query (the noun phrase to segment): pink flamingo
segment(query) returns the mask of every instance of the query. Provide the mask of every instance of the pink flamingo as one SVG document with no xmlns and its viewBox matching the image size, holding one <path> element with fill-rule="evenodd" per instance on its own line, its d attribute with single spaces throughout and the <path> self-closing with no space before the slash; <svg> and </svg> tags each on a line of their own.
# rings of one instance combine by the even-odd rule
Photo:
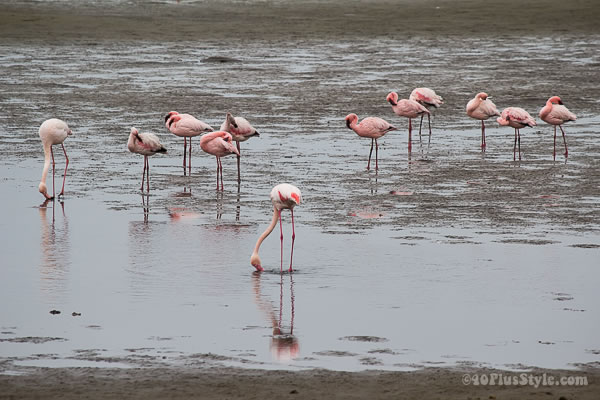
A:
<svg viewBox="0 0 600 400">
<path fill-rule="evenodd" d="M 414 100 L 406 99 L 398 100 L 398 93 L 392 92 L 387 95 L 386 99 L 392 106 L 394 113 L 400 116 L 405 117 L 409 119 L 409 127 L 408 150 L 410 154 L 412 147 L 412 118 L 415 118 L 424 114 L 430 114 L 429 110 L 424 106 L 418 102 Z"/>
<path fill-rule="evenodd" d="M 565 133 L 561 125 L 566 122 L 575 121 L 577 117 L 564 106 L 559 96 L 553 96 L 548 99 L 545 106 L 540 110 L 539 115 L 541 119 L 549 124 L 554 125 L 554 144 L 553 157 L 556 158 L 556 126 L 558 125 L 562 133 L 565 150 L 564 156 L 568 158 L 568 150 L 566 140 Z"/>
<path fill-rule="evenodd" d="M 144 166 L 142 178 L 141 189 L 139 189 L 143 192 L 144 179 L 146 176 L 147 192 L 149 192 L 149 166 L 148 157 L 158 153 L 166 153 L 167 151 L 161 144 L 158 137 L 154 134 L 149 132 L 141 133 L 134 127 L 132 126 L 127 145 L 128 150 L 133 153 L 144 155 Z"/>
<path fill-rule="evenodd" d="M 183 167 L 185 176 L 186 170 L 186 160 L 187 140 L 189 137 L 189 159 L 188 164 L 189 172 L 190 176 L 191 174 L 192 137 L 200 135 L 206 132 L 212 132 L 213 128 L 204 122 L 197 119 L 189 114 L 180 114 L 176 111 L 170 111 L 165 117 L 165 125 L 168 130 L 177 136 L 184 138 Z"/>
<path fill-rule="evenodd" d="M 466 107 L 466 112 L 469 117 L 481 120 L 482 136 L 481 147 L 484 152 L 486 147 L 485 128 L 484 121 L 494 116 L 501 116 L 501 115 L 494 103 L 490 100 L 488 95 L 484 92 L 480 92 L 472 99 L 468 103 Z"/>
<path fill-rule="evenodd" d="M 59 197 L 64 195 L 64 188 L 69 160 L 63 143 L 66 138 L 73 133 L 65 122 L 59 119 L 52 118 L 47 120 L 42 123 L 39 129 L 39 135 L 42 142 L 45 158 L 44 166 L 40 183 L 38 187 L 39 192 L 48 200 L 55 198 L 55 162 L 53 154 L 52 146 L 59 144 L 61 145 L 65 156 L 66 162 L 63 178 L 63 184 Z M 53 195 L 49 196 L 47 192 L 46 181 L 48 171 L 50 164 L 50 160 L 52 160 L 53 184 Z"/>
<path fill-rule="evenodd" d="M 368 171 L 370 168 L 370 164 L 373 148 L 373 144 L 375 144 L 376 156 L 376 170 L 378 170 L 378 146 L 377 139 L 381 138 L 387 133 L 398 129 L 383 119 L 376 117 L 370 117 L 364 118 L 359 124 L 357 115 L 353 113 L 345 116 L 346 126 L 356 132 L 359 136 L 371 138 L 371 146 L 367 168 Z"/>
<path fill-rule="evenodd" d="M 497 118 L 497 122 L 502 126 L 510 126 L 515 128 L 515 139 L 513 151 L 513 160 L 517 160 L 515 155 L 517 143 L 518 140 L 519 160 L 521 160 L 520 143 L 520 129 L 527 126 L 532 127 L 537 125 L 533 117 L 523 109 L 518 107 L 508 107 L 503 110 L 500 117 Z"/>
<path fill-rule="evenodd" d="M 222 157 L 231 154 L 235 154 L 240 155 L 237 149 L 233 144 L 232 134 L 224 131 L 216 131 L 204 135 L 200 140 L 200 145 L 203 151 L 209 154 L 216 156 L 217 164 L 217 190 L 219 190 L 219 174 L 220 174 L 221 188 L 220 190 L 223 191 L 222 165 L 220 159 Z"/>
<path fill-rule="evenodd" d="M 409 99 L 416 101 L 428 109 L 432 107 L 439 108 L 443 103 L 443 98 L 436 94 L 434 90 L 427 88 L 416 88 L 410 93 Z M 428 118 L 429 130 L 429 144 L 431 139 L 431 131 L 430 114 L 427 114 Z M 419 137 L 421 141 L 421 128 L 424 114 L 421 114 L 419 130 Z"/>
<path fill-rule="evenodd" d="M 227 112 L 225 121 L 221 124 L 220 130 L 228 132 L 232 135 L 233 140 L 235 141 L 238 152 L 237 158 L 238 178 L 238 183 L 241 183 L 240 163 L 241 153 L 240 142 L 243 142 L 254 136 L 260 136 L 258 131 L 243 117 L 233 117 L 231 113 Z"/>
<path fill-rule="evenodd" d="M 255 267 L 257 271 L 264 271 L 258 253 L 262 242 L 271 234 L 279 218 L 280 229 L 281 251 L 281 261 L 280 268 L 282 273 L 283 259 L 283 235 L 281 217 L 281 210 L 288 209 L 291 211 L 292 221 L 292 237 L 291 252 L 289 272 L 292 272 L 293 250 L 295 238 L 295 234 L 293 210 L 295 206 L 300 204 L 302 199 L 300 190 L 295 186 L 288 184 L 279 184 L 273 188 L 270 194 L 270 198 L 274 208 L 273 216 L 270 226 L 260 235 L 250 259 L 251 265 Z"/>
</svg>

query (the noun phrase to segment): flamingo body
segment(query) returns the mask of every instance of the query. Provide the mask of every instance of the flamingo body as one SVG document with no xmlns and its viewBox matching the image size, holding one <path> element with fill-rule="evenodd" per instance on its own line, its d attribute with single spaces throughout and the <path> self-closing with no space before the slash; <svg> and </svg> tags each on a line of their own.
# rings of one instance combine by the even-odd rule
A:
<svg viewBox="0 0 600 400">
<path fill-rule="evenodd" d="M 67 169 L 69 162 L 63 143 L 64 141 L 72 132 L 67 123 L 59 119 L 54 118 L 46 120 L 42 123 L 39 129 L 39 135 L 43 146 L 45 158 L 44 166 L 40 183 L 38 187 L 39 192 L 47 199 L 51 199 L 54 198 L 54 176 L 55 164 L 53 155 L 52 146 L 60 144 L 62 146 L 66 160 L 66 164 L 63 179 L 62 189 L 59 196 L 63 196 Z M 50 164 L 52 160 L 53 170 L 53 195 L 49 196 L 47 192 L 46 179 Z"/>
<path fill-rule="evenodd" d="M 466 112 L 469 117 L 476 119 L 481 120 L 482 132 L 482 138 L 481 147 L 484 152 L 486 147 L 485 129 L 485 125 L 483 121 L 495 116 L 502 116 L 493 102 L 488 99 L 488 95 L 484 92 L 479 92 L 473 99 L 469 101 L 466 107 Z"/>
<path fill-rule="evenodd" d="M 438 108 L 444 103 L 442 97 L 436 94 L 434 90 L 427 88 L 415 88 L 411 93 L 409 97 L 410 100 L 413 100 L 418 102 L 426 107 L 433 107 Z"/>
<path fill-rule="evenodd" d="M 565 133 L 561 125 L 570 121 L 574 121 L 578 118 L 564 106 L 559 96 L 553 96 L 547 100 L 546 105 L 540 110 L 539 115 L 542 120 L 549 124 L 554 125 L 554 147 L 553 154 L 555 159 L 556 155 L 556 126 L 558 126 L 562 133 L 565 150 L 564 156 L 568 158 L 568 151 Z"/>
<path fill-rule="evenodd" d="M 383 137 L 386 133 L 398 129 L 382 118 L 374 117 L 369 117 L 365 118 L 360 122 L 358 122 L 358 116 L 354 112 L 345 117 L 346 125 L 349 129 L 351 129 L 360 136 L 363 137 L 371 138 L 371 149 L 367 169 L 370 169 L 370 162 L 374 143 L 376 147 L 376 171 L 378 168 L 378 158 L 377 154 L 378 148 L 377 139 Z"/>
<path fill-rule="evenodd" d="M 202 134 L 206 132 L 212 132 L 214 129 L 206 123 L 197 119 L 189 114 L 181 114 L 176 111 L 170 111 L 165 117 L 165 125 L 168 130 L 175 135 L 184 138 L 183 166 L 184 170 L 184 176 L 186 173 L 186 159 L 188 140 L 189 138 L 189 152 L 188 167 L 189 173 L 191 176 L 191 162 L 192 142 L 191 138 Z"/>
<path fill-rule="evenodd" d="M 222 168 L 220 158 L 231 154 L 235 154 L 239 155 L 239 152 L 233 143 L 233 139 L 230 133 L 223 131 L 216 131 L 204 135 L 200 140 L 200 145 L 203 151 L 216 157 L 217 163 L 217 190 L 219 190 L 219 175 L 220 173 L 221 186 L 221 190 L 223 190 Z"/>
<path fill-rule="evenodd" d="M 412 119 L 426 114 L 429 115 L 430 113 L 428 109 L 424 106 L 418 102 L 414 100 L 406 99 L 398 100 L 398 93 L 392 92 L 387 95 L 386 100 L 392 105 L 392 109 L 394 113 L 400 116 L 405 117 L 409 119 L 409 128 L 408 151 L 410 154 L 412 147 Z"/>
<path fill-rule="evenodd" d="M 148 157 L 158 153 L 166 153 L 167 151 L 162 145 L 157 135 L 147 132 L 140 133 L 135 127 L 132 127 L 130 133 L 127 145 L 129 152 L 140 154 L 144 156 L 144 166 L 142 180 L 141 191 L 143 191 L 144 178 L 146 177 L 147 185 L 147 190 L 149 193 L 149 168 Z"/>
<path fill-rule="evenodd" d="M 232 136 L 233 140 L 236 142 L 236 146 L 239 154 L 237 156 L 238 180 L 239 184 L 241 181 L 241 168 L 240 163 L 241 151 L 240 142 L 243 142 L 255 136 L 260 136 L 258 131 L 243 117 L 235 117 L 229 112 L 227 112 L 225 120 L 219 130 L 229 132 Z"/>
<path fill-rule="evenodd" d="M 521 160 L 520 143 L 520 129 L 528 126 L 532 127 L 537 125 L 533 117 L 523 109 L 518 107 L 508 107 L 503 110 L 500 117 L 497 118 L 497 122 L 502 126 L 512 126 L 515 130 L 515 138 L 513 150 L 513 160 L 516 160 L 516 156 L 517 142 L 518 144 L 519 160 Z"/>
<path fill-rule="evenodd" d="M 293 211 L 295 206 L 300 204 L 302 200 L 302 196 L 300 190 L 293 185 L 284 183 L 278 185 L 273 188 L 270 194 L 270 198 L 274 209 L 273 216 L 270 226 L 260 235 L 250 259 L 251 265 L 255 267 L 257 271 L 264 271 L 259 255 L 259 250 L 262 243 L 270 234 L 279 220 L 281 234 L 280 238 L 281 242 L 281 263 L 280 268 L 282 272 L 283 260 L 283 237 L 281 217 L 281 211 L 285 209 L 290 209 L 292 220 L 292 237 L 291 252 L 289 272 L 292 272 L 293 251 L 295 238 L 294 217 Z"/>
</svg>

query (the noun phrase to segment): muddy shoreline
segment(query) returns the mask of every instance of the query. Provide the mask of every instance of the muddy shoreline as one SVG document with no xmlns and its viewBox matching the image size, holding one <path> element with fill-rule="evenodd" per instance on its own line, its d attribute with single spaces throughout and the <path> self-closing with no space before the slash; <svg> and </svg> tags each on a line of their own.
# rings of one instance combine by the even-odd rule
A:
<svg viewBox="0 0 600 400">
<path fill-rule="evenodd" d="M 24 369 L 25 375 L 12 376 L 0 375 L 0 399 L 112 399 L 116 398 L 139 399 L 184 399 L 188 398 L 219 399 L 276 398 L 309 399 L 326 397 L 336 399 L 428 399 L 441 398 L 450 400 L 470 398 L 475 399 L 574 399 L 589 400 L 598 398 L 599 369 L 577 371 L 545 370 L 536 369 L 526 372 L 512 372 L 489 369 L 458 368 L 454 369 L 428 368 L 410 372 L 368 372 L 356 373 L 316 370 L 297 372 L 252 370 L 229 368 L 216 368 L 208 370 L 188 368 L 149 368 L 145 369 L 75 368 L 47 369 Z M 466 376 L 485 376 L 491 378 L 493 374 L 519 380 L 527 378 L 527 384 L 512 385 L 479 385 L 462 383 Z M 583 386 L 549 386 L 529 384 L 529 375 L 535 379 L 543 379 L 544 375 L 560 378 L 586 377 L 588 384 Z"/>
</svg>

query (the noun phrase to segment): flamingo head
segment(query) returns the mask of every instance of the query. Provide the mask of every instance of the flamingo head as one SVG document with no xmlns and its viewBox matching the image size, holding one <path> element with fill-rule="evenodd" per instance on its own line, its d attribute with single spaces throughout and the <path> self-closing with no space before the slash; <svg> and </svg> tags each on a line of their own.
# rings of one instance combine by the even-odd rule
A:
<svg viewBox="0 0 600 400">
<path fill-rule="evenodd" d="M 38 187 L 39 192 L 48 200 L 53 198 L 47 194 L 47 187 L 45 183 L 43 182 L 41 182 Z"/>
<path fill-rule="evenodd" d="M 130 135 L 134 135 L 132 136 L 137 137 L 139 135 L 139 131 L 134 127 L 132 127 L 130 133 Z"/>
<path fill-rule="evenodd" d="M 180 114 L 176 111 L 171 111 L 164 117 L 165 119 L 165 123 L 174 115 Z"/>
<path fill-rule="evenodd" d="M 478 93 L 476 97 L 482 100 L 486 100 L 488 98 L 488 94 L 484 92 L 479 92 L 481 93 Z"/>
<path fill-rule="evenodd" d="M 235 129 L 239 128 L 233 116 L 230 112 L 227 112 L 226 116 L 226 120 L 230 127 L 232 127 Z"/>
<path fill-rule="evenodd" d="M 508 126 L 510 121 L 510 119 L 509 115 L 504 115 L 506 116 L 501 116 L 497 118 L 497 122 L 502 126 Z"/>
<path fill-rule="evenodd" d="M 264 271 L 264 269 L 261 265 L 261 261 L 259 256 L 257 252 L 253 252 L 253 253 L 250 260 L 251 265 L 256 268 L 257 272 L 258 270 L 259 272 Z"/>
<path fill-rule="evenodd" d="M 225 131 L 221 131 L 220 137 L 221 137 L 224 142 L 225 142 L 230 153 L 233 153 L 239 156 L 240 156 L 240 154 L 238 150 L 234 144 L 233 143 L 233 138 L 231 134 Z"/>
<path fill-rule="evenodd" d="M 396 92 L 392 92 L 387 95 L 386 100 L 387 101 L 392 105 L 394 106 L 397 105 L 398 98 L 398 94 Z"/>
<path fill-rule="evenodd" d="M 548 103 L 553 104 L 557 104 L 561 105 L 563 104 L 560 97 L 558 96 L 554 96 L 548 99 Z"/>
<path fill-rule="evenodd" d="M 358 120 L 358 116 L 356 114 L 352 113 L 350 114 L 349 114 L 345 117 L 346 125 L 348 129 L 352 129 L 350 125 L 354 123 Z"/>
</svg>

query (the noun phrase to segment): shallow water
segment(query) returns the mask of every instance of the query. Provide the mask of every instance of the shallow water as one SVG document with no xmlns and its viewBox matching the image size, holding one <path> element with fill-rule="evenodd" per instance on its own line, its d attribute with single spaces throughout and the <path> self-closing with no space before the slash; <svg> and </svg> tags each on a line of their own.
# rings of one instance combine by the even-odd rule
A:
<svg viewBox="0 0 600 400">
<path fill-rule="evenodd" d="M 600 84 L 588 77 L 597 75 L 599 35 L 557 38 L 507 36 L 488 41 L 417 37 L 409 43 L 386 38 L 294 41 L 290 39 L 162 43 L 142 40 L 45 42 L 8 40 L 0 44 L 2 122 L 0 126 L 1 174 L 0 242 L 3 252 L 0 294 L 0 370 L 7 372 L 16 365 L 150 365 L 162 362 L 195 366 L 222 364 L 264 368 L 409 369 L 429 365 L 480 364 L 506 368 L 525 366 L 561 368 L 599 361 L 598 257 L 600 253 L 599 192 L 600 119 L 595 115 Z M 242 144 L 243 182 L 236 186 L 234 157 L 224 159 L 225 192 L 215 193 L 215 161 L 201 152 L 195 139 L 192 177 L 182 176 L 180 140 L 164 130 L 163 114 L 173 109 L 194 114 L 216 127 L 228 109 L 249 119 L 262 135 Z M 560 93 L 567 106 L 579 116 L 578 122 L 566 126 L 570 158 L 552 160 L 552 128 L 541 122 L 537 128 L 522 130 L 522 162 L 512 162 L 513 131 L 488 120 L 488 151 L 481 154 L 479 123 L 464 116 L 464 104 L 485 86 L 499 108 L 518 104 L 535 115 L 550 94 Z M 248 262 L 255 240 L 270 222 L 269 190 L 279 182 L 293 183 L 302 190 L 304 203 L 296 209 L 295 273 L 280 275 L 278 234 L 272 234 L 260 250 L 267 272 L 256 275 Z M 66 119 L 74 133 L 65 143 L 70 159 L 65 201 L 44 204 L 36 189 L 44 160 L 36 130 L 42 121 L 52 116 Z M 394 115 L 384 98 L 391 89 L 406 97 L 414 85 L 434 87 L 447 101 L 434 115 L 431 145 L 421 145 L 415 132 L 412 155 L 407 156 L 407 123 Z M 350 112 L 383 117 L 401 128 L 380 140 L 378 173 L 365 171 L 369 143 L 345 128 L 343 117 Z M 143 158 L 127 153 L 126 144 L 130 126 L 157 132 L 170 153 L 151 157 L 151 196 L 138 193 Z M 559 57 L 565 63 L 562 83 L 539 78 Z M 289 258 L 289 214 L 284 213 L 284 269 Z M 577 86 L 589 85 L 590 97 L 578 97 Z M 64 166 L 62 154 L 57 150 L 57 171 Z M 561 58 L 568 47 L 571 57 Z"/>
</svg>

